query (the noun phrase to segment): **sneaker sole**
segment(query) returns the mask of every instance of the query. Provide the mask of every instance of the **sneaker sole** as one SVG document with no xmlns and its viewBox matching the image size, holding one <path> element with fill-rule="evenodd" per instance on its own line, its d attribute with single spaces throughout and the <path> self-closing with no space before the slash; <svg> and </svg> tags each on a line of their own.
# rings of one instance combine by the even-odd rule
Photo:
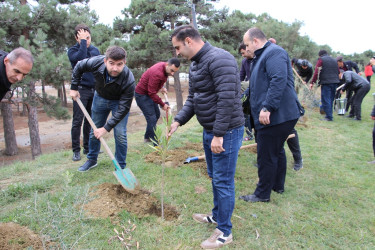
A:
<svg viewBox="0 0 375 250">
<path fill-rule="evenodd" d="M 78 172 L 84 172 L 88 171 L 93 168 L 97 166 L 97 164 L 95 164 L 95 165 L 86 170 L 83 171 L 78 169 Z"/>
</svg>

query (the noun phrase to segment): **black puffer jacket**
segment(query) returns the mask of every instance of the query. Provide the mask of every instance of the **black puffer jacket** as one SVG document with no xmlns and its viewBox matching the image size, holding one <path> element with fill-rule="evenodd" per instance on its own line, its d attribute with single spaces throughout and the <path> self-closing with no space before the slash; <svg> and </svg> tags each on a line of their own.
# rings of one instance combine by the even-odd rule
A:
<svg viewBox="0 0 375 250">
<path fill-rule="evenodd" d="M 174 119 L 182 125 L 191 119 L 195 114 L 199 122 L 207 131 L 211 132 L 218 137 L 223 137 L 228 130 L 244 125 L 244 116 L 242 111 L 241 96 L 240 91 L 241 87 L 237 62 L 231 54 L 224 50 L 212 46 L 207 41 L 202 48 L 192 59 L 189 72 L 189 94 L 183 108 Z"/>
<path fill-rule="evenodd" d="M 119 100 L 119 103 L 117 111 L 107 122 L 104 127 L 108 132 L 118 124 L 129 112 L 134 95 L 135 85 L 134 76 L 126 65 L 120 75 L 112 80 L 111 82 L 107 83 L 105 79 L 107 72 L 104 62 L 105 56 L 95 56 L 78 62 L 73 70 L 71 88 L 73 90 L 78 90 L 83 73 L 88 72 L 92 72 L 95 79 L 95 90 L 101 97 L 110 100 Z"/>
</svg>

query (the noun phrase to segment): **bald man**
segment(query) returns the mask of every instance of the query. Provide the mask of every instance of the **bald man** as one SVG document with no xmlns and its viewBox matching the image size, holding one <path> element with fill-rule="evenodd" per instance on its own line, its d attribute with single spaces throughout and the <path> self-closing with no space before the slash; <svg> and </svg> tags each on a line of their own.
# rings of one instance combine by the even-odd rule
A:
<svg viewBox="0 0 375 250">
<path fill-rule="evenodd" d="M 33 57 L 31 52 L 21 47 L 13 50 L 9 54 L 3 51 L 0 51 L 0 101 L 10 89 L 11 85 L 23 80 L 26 75 L 31 71 L 33 64 Z"/>
</svg>

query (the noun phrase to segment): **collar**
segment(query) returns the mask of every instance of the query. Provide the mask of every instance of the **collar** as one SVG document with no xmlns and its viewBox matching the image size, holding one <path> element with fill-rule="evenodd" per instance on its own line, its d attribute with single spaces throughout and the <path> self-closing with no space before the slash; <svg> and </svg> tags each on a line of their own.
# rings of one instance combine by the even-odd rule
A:
<svg viewBox="0 0 375 250">
<path fill-rule="evenodd" d="M 204 46 L 198 51 L 198 53 L 191 58 L 191 61 L 195 61 L 195 62 L 199 63 L 199 62 L 202 58 L 212 47 L 212 46 L 209 42 L 205 42 Z"/>
<path fill-rule="evenodd" d="M 11 86 L 11 84 L 8 79 L 6 75 L 6 69 L 4 61 L 6 55 L 5 55 L 1 57 L 0 58 L 0 70 L 1 68 L 0 72 L 3 72 L 0 75 L 0 82 L 1 82 L 5 85 L 3 86 L 9 90 Z"/>
<path fill-rule="evenodd" d="M 255 57 L 259 57 L 263 52 L 265 49 L 271 45 L 271 42 L 267 41 L 262 48 L 258 49 L 259 50 L 254 51 Z"/>
</svg>

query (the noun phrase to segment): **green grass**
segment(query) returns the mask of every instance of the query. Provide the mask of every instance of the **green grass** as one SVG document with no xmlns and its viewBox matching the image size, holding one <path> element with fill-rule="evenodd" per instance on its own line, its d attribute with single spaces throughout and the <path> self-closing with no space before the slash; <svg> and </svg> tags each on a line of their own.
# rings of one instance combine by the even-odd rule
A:
<svg viewBox="0 0 375 250">
<path fill-rule="evenodd" d="M 237 200 L 232 220 L 234 243 L 225 248 L 240 249 L 297 249 L 301 248 L 318 249 L 338 248 L 343 249 L 375 249 L 375 243 L 375 165 L 366 163 L 374 159 L 372 148 L 372 131 L 374 124 L 369 115 L 374 104 L 371 90 L 362 104 L 362 121 L 358 122 L 336 115 L 333 122 L 324 122 L 319 120 L 320 116 L 316 110 L 306 109 L 307 127 L 297 126 L 304 163 L 304 168 L 296 173 L 292 168 L 293 160 L 287 146 L 288 168 L 285 193 L 281 195 L 272 193 L 270 203 L 247 203 Z M 139 218 L 123 210 L 118 216 L 118 222 L 90 217 L 82 208 L 82 204 L 90 199 L 89 188 L 105 182 L 118 183 L 112 173 L 114 167 L 105 153 L 99 156 L 99 166 L 86 173 L 76 172 L 79 164 L 71 162 L 71 151 L 65 151 L 39 157 L 35 161 L 21 162 L 0 168 L 0 222 L 12 221 L 28 227 L 43 236 L 47 236 L 58 244 L 61 249 L 122 249 L 121 243 L 115 239 L 108 243 L 109 239 L 116 235 L 114 228 L 121 232 L 121 226 L 129 227 L 129 221 L 138 227 L 132 232 L 133 242 L 138 241 L 142 249 L 197 249 L 202 241 L 209 237 L 215 227 L 195 223 L 191 217 L 192 213 L 210 211 L 212 207 L 211 183 L 203 173 L 187 164 L 176 168 L 170 167 L 165 170 L 165 202 L 176 207 L 181 215 L 176 221 L 163 221 L 155 216 Z M 142 188 L 149 190 L 160 200 L 161 182 L 161 166 L 144 162 L 144 156 L 153 151 L 141 140 L 143 132 L 128 135 L 128 165 L 140 181 Z M 251 193 L 255 188 L 257 181 L 257 172 L 253 164 L 256 160 L 256 155 L 242 150 L 239 156 L 236 175 L 236 196 Z M 171 148 L 181 147 L 188 143 L 196 143 L 202 141 L 202 129 L 194 119 L 174 133 Z M 194 191 L 196 186 L 206 188 L 206 192 L 198 194 Z M 109 147 L 114 148 L 114 141 L 109 139 Z"/>
</svg>

